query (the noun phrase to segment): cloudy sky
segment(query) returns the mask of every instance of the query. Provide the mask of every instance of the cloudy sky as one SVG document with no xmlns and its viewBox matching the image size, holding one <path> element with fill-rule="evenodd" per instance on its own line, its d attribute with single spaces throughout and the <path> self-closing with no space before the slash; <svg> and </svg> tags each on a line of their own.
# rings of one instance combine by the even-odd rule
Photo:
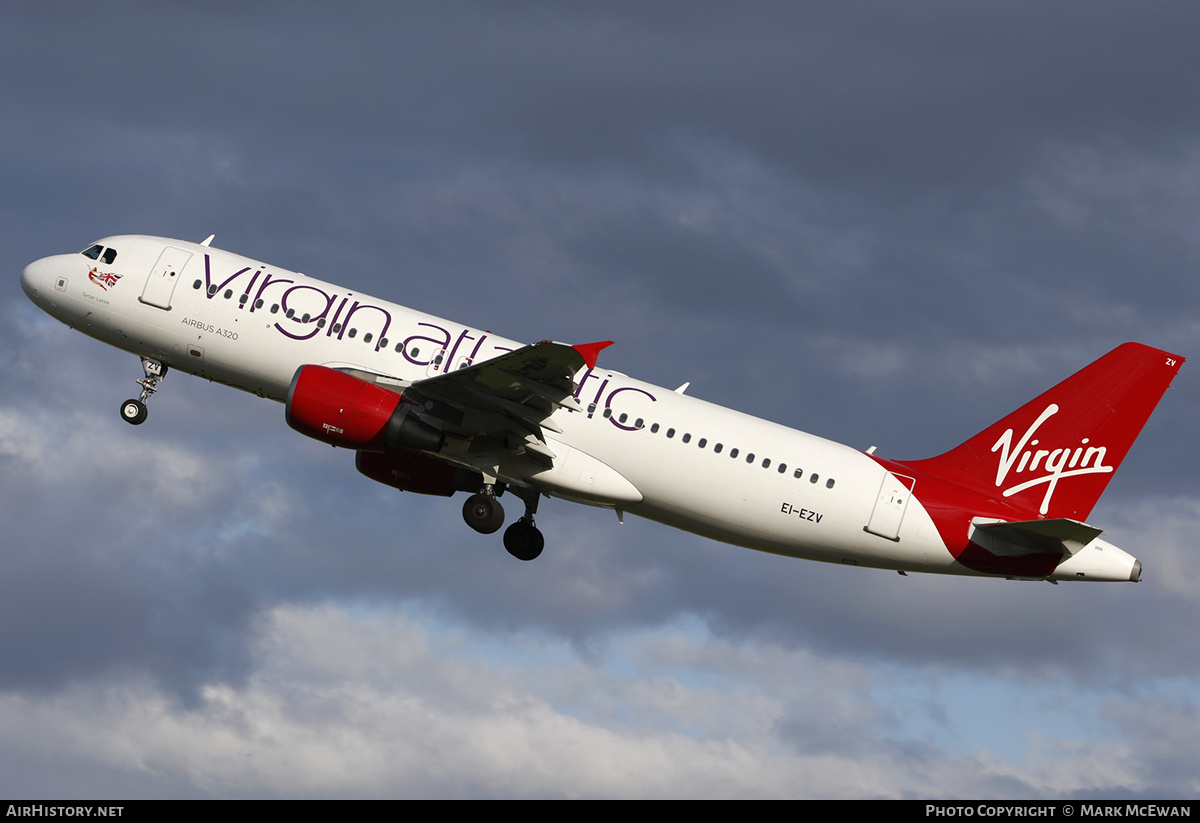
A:
<svg viewBox="0 0 1200 823">
<path fill-rule="evenodd" d="M 0 795 L 42 797 L 715 797 L 1171 798 L 1200 796 L 1200 569 L 1199 370 L 1186 364 L 1090 519 L 1146 565 L 1142 584 L 1052 585 L 855 570 L 746 552 L 643 521 L 551 500 L 538 512 L 548 550 L 526 565 L 462 524 L 459 501 L 398 494 L 355 473 L 352 455 L 305 440 L 284 425 L 282 406 L 172 373 L 137 430 L 118 420 L 118 403 L 136 392 L 137 360 L 60 326 L 26 301 L 17 279 L 25 263 L 121 232 L 216 240 L 215 245 L 519 339 L 615 340 L 604 365 L 755 414 L 898 459 L 927 456 L 949 448 L 1126 339 L 1200 358 L 1200 11 L 1186 3 L 374 3 L 167 4 L 6 3 L 0 13 L 0 237 L 9 279 L 0 302 Z"/>
</svg>

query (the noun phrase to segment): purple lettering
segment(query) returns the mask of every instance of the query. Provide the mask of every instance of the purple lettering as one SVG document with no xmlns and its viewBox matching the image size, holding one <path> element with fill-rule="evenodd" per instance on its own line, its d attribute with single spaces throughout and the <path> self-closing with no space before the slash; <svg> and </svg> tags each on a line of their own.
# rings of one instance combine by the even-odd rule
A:
<svg viewBox="0 0 1200 823">
<path fill-rule="evenodd" d="M 487 335 L 486 333 L 479 337 L 469 357 L 471 362 L 474 363 L 478 355 L 478 352 L 483 342 L 486 339 Z"/>
<path fill-rule="evenodd" d="M 465 329 L 459 336 L 452 349 L 446 361 L 446 370 L 450 369 L 455 361 L 455 356 L 459 347 L 464 340 L 473 340 L 474 338 L 469 337 L 469 329 Z"/>
<path fill-rule="evenodd" d="M 280 305 L 286 315 L 286 319 L 303 327 L 312 326 L 302 334 L 293 334 L 282 328 L 281 321 L 274 324 L 276 329 L 289 338 L 297 340 L 305 340 L 314 337 L 321 329 L 315 322 L 320 318 L 325 317 L 336 296 L 331 296 L 315 286 L 300 284 L 287 289 L 281 297 Z M 307 291 L 316 292 L 321 298 L 308 298 L 303 294 Z"/>
<path fill-rule="evenodd" d="M 277 278 L 273 280 L 271 273 L 265 273 L 265 277 L 256 294 L 252 305 L 251 312 L 255 311 L 259 300 L 261 300 L 264 292 L 269 285 L 281 285 L 294 283 L 294 281 L 289 279 Z"/>
<path fill-rule="evenodd" d="M 391 314 L 384 309 L 380 307 L 355 301 L 350 310 L 346 315 L 343 322 L 343 331 L 337 336 L 341 339 L 354 314 L 362 310 L 379 312 L 383 317 L 383 325 L 379 330 L 377 336 L 377 341 L 375 345 L 375 351 L 379 350 L 379 341 L 385 337 L 391 322 Z"/>
<path fill-rule="evenodd" d="M 614 398 L 619 394 L 623 392 L 637 392 L 649 398 L 651 402 L 656 402 L 656 398 L 647 391 L 634 387 L 628 386 L 615 388 L 608 396 L 605 403 L 605 408 L 611 408 Z M 637 425 L 627 425 L 619 422 L 617 417 L 614 413 L 609 419 L 612 424 L 618 428 L 627 431 L 633 431 L 637 430 Z"/>
<path fill-rule="evenodd" d="M 252 277 L 245 289 L 243 293 L 248 297 L 252 289 L 260 274 L 262 274 L 262 269 L 258 269 Z M 239 301 L 238 309 L 244 309 L 248 301 Z M 253 306 L 250 310 L 253 311 Z"/>
<path fill-rule="evenodd" d="M 440 340 L 436 338 L 419 335 L 414 335 L 406 339 L 403 344 L 404 355 L 407 360 L 415 365 L 427 366 L 439 350 L 443 350 L 450 343 L 451 335 L 447 330 L 429 323 L 422 322 L 417 325 L 435 329 L 443 334 L 444 338 Z M 424 340 L 433 344 L 428 360 L 422 361 L 413 358 L 410 353 L 411 343 L 416 340 Z"/>
<path fill-rule="evenodd" d="M 349 297 L 344 297 L 335 312 L 333 317 L 330 319 L 328 331 L 326 332 L 326 336 L 329 337 L 336 333 L 340 334 L 341 328 L 338 323 L 338 319 L 342 311 L 349 299 Z"/>
<path fill-rule="evenodd" d="M 225 281 L 214 287 L 211 275 L 211 260 L 209 254 L 205 254 L 205 295 L 207 299 L 211 299 L 219 292 L 240 276 L 251 270 L 249 266 L 239 270 L 225 280 Z"/>
<path fill-rule="evenodd" d="M 583 376 L 578 382 L 574 397 L 578 400 L 582 394 L 583 388 L 587 381 L 594 376 L 594 369 L 588 367 Z"/>
<path fill-rule="evenodd" d="M 607 387 L 609 380 L 606 378 L 601 384 L 591 405 L 599 405 L 601 397 L 605 388 Z M 588 416 L 589 419 L 594 416 L 594 411 L 589 411 Z"/>
</svg>

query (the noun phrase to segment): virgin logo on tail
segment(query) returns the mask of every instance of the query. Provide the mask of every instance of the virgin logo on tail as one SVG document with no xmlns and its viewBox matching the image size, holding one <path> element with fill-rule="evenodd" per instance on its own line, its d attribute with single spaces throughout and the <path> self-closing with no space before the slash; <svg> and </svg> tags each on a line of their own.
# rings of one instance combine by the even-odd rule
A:
<svg viewBox="0 0 1200 823">
<path fill-rule="evenodd" d="M 1025 432 L 1014 448 L 1012 444 L 1014 430 L 1009 427 L 990 450 L 1000 453 L 995 486 L 1002 487 L 1011 471 L 1019 475 L 1026 472 L 1043 472 L 1037 476 L 1003 489 L 1003 496 L 1009 497 L 1040 484 L 1046 484 L 1047 488 L 1040 509 L 1040 514 L 1046 514 L 1060 478 L 1090 474 L 1114 472 L 1114 467 L 1104 464 L 1106 446 L 1088 446 L 1089 438 L 1082 438 L 1079 446 L 1048 449 L 1031 449 L 1040 442 L 1032 438 L 1042 424 L 1059 411 L 1059 405 L 1051 403 Z"/>
</svg>

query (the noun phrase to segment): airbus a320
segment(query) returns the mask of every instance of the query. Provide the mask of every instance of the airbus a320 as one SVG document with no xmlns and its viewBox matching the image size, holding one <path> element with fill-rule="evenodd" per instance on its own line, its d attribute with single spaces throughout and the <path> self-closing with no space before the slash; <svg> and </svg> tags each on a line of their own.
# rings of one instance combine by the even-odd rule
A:
<svg viewBox="0 0 1200 823">
<path fill-rule="evenodd" d="M 140 394 L 120 404 L 120 416 L 133 425 L 147 420 L 147 402 L 174 369 L 284 403 L 286 423 L 310 438 L 355 452 L 359 472 L 402 491 L 442 497 L 465 491 L 463 518 L 475 532 L 493 534 L 505 524 L 501 495 L 516 497 L 524 510 L 502 535 L 506 550 L 521 560 L 534 560 L 545 545 L 534 519 L 543 496 L 634 514 L 729 544 L 791 557 L 889 570 L 1038 580 L 1139 581 L 1142 563 L 1107 541 L 1085 520 L 1182 364 L 1183 357 L 1136 343 L 1125 343 L 940 457 L 912 461 L 888 459 L 692 397 L 599 367 L 597 358 L 610 341 L 576 345 L 545 341 L 526 345 L 290 271 L 198 243 L 145 236 L 113 236 L 75 253 L 45 257 L 24 268 L 21 287 L 36 305 L 70 327 L 141 358 Z"/>
</svg>

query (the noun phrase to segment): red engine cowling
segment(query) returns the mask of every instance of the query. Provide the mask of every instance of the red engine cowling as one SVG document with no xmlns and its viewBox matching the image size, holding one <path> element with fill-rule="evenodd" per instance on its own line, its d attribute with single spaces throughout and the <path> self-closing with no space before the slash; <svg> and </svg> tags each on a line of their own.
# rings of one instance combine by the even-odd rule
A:
<svg viewBox="0 0 1200 823">
<path fill-rule="evenodd" d="M 403 447 L 432 451 L 440 449 L 443 437 L 440 432 L 417 419 L 410 404 L 403 402 L 400 394 L 333 369 L 317 365 L 306 365 L 297 370 L 289 389 L 285 410 L 288 425 L 305 435 L 333 445 L 357 450 L 384 451 L 390 448 Z"/>
<path fill-rule="evenodd" d="M 359 451 L 356 457 L 356 466 L 359 471 L 371 479 L 404 491 L 431 495 L 450 496 L 460 490 L 478 490 L 481 480 L 468 470 L 441 461 L 420 453 L 402 449 L 394 449 L 385 453 Z"/>
</svg>

